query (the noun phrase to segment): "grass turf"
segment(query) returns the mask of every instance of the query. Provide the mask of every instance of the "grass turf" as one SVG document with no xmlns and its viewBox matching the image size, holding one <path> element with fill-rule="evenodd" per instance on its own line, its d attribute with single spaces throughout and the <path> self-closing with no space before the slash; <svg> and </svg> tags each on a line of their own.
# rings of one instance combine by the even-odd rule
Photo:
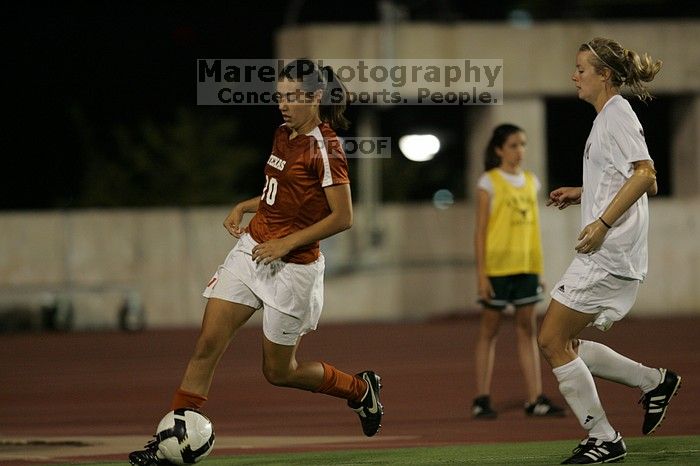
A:
<svg viewBox="0 0 700 466">
<path fill-rule="evenodd" d="M 544 465 L 559 464 L 577 444 L 578 440 L 565 441 L 509 443 L 420 448 L 338 451 L 221 456 L 211 456 L 199 464 L 206 466 L 264 465 L 306 466 L 329 465 L 337 466 L 366 465 L 439 465 L 447 464 L 476 465 Z M 625 438 L 628 454 L 624 462 L 628 464 L 643 465 L 669 464 L 678 465 L 700 464 L 700 436 L 683 436 L 681 437 L 661 437 Z M 124 462 L 102 462 L 100 463 L 79 463 L 97 466 L 124 464 Z"/>
</svg>

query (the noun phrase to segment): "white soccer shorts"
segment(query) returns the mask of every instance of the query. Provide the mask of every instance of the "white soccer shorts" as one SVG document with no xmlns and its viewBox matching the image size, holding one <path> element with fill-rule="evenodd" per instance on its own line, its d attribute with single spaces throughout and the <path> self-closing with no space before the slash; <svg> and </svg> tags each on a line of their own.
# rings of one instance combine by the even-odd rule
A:
<svg viewBox="0 0 700 466">
<path fill-rule="evenodd" d="M 580 312 L 598 315 L 592 325 L 606 332 L 616 321 L 623 319 L 635 302 L 640 282 L 639 280 L 615 276 L 603 269 L 586 255 L 578 254 L 560 280 L 554 287 L 550 294 L 552 298 L 568 307 Z"/>
<path fill-rule="evenodd" d="M 266 265 L 258 264 L 252 260 L 252 249 L 257 243 L 247 234 L 243 234 L 212 278 L 203 293 L 205 298 L 216 298 L 249 306 L 255 309 L 263 309 L 263 332 L 270 341 L 282 345 L 295 345 L 299 337 L 316 329 L 321 314 L 323 303 L 323 279 L 325 264 L 323 254 L 314 263 L 306 264 L 286 263 L 278 260 Z"/>
</svg>

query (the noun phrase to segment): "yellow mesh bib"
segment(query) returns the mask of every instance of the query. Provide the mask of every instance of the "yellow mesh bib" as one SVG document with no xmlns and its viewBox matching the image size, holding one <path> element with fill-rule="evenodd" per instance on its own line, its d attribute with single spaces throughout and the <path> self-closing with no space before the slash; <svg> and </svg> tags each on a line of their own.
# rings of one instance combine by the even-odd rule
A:
<svg viewBox="0 0 700 466">
<path fill-rule="evenodd" d="M 534 176 L 529 172 L 525 172 L 525 184 L 521 187 L 515 187 L 504 178 L 497 168 L 487 172 L 493 187 L 493 194 L 490 199 L 490 211 L 486 239 L 486 274 L 490 276 L 501 276 L 525 273 L 543 274 L 543 262 L 537 201 L 537 190 Z"/>
</svg>

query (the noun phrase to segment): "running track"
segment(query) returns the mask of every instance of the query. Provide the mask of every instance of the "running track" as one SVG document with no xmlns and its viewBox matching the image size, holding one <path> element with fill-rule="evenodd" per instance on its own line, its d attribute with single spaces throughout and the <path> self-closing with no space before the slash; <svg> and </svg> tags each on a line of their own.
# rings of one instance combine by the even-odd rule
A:
<svg viewBox="0 0 700 466">
<path fill-rule="evenodd" d="M 370 368 L 382 375 L 385 412 L 381 434 L 370 440 L 362 436 L 357 418 L 342 401 L 321 395 L 269 386 L 261 374 L 261 330 L 254 326 L 242 328 L 221 362 L 205 410 L 213 422 L 220 442 L 215 453 L 367 448 L 567 439 L 579 439 L 583 434 L 572 416 L 561 419 L 530 419 L 522 411 L 524 388 L 517 363 L 512 320 L 504 321 L 499 339 L 492 397 L 500 416 L 495 421 L 473 421 L 468 411 L 474 392 L 472 354 L 478 320 L 464 315 L 424 323 L 321 325 L 319 330 L 305 337 L 298 354 L 300 359 L 322 359 L 350 373 Z M 196 328 L 134 333 L 106 332 L 84 333 L 34 333 L 3 335 L 0 347 L 0 464 L 51 464 L 68 461 L 78 464 L 89 459 L 123 459 L 130 449 L 140 447 L 152 433 L 158 420 L 167 411 L 172 391 L 176 388 L 196 337 Z M 657 435 L 700 435 L 700 354 L 696 342 L 700 327 L 700 317 L 669 319 L 628 319 L 615 325 L 607 334 L 587 329 L 584 336 L 606 343 L 620 352 L 649 365 L 671 367 L 683 376 L 683 385 Z M 637 390 L 598 380 L 599 392 L 611 423 L 626 436 L 640 436 L 642 414 Z M 544 392 L 563 405 L 552 375 L 543 361 Z M 111 439 L 120 446 L 99 449 Z"/>
</svg>

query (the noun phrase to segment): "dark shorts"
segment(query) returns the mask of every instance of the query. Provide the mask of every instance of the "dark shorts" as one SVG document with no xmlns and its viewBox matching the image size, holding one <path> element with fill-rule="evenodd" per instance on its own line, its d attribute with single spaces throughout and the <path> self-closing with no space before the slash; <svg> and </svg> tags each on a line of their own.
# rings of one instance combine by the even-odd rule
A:
<svg viewBox="0 0 700 466">
<path fill-rule="evenodd" d="M 536 303 L 543 299 L 539 278 L 538 274 L 517 274 L 507 276 L 489 277 L 495 294 L 493 298 L 487 302 L 480 300 L 481 304 L 494 309 L 503 310 L 509 303 L 516 307 Z"/>
</svg>

